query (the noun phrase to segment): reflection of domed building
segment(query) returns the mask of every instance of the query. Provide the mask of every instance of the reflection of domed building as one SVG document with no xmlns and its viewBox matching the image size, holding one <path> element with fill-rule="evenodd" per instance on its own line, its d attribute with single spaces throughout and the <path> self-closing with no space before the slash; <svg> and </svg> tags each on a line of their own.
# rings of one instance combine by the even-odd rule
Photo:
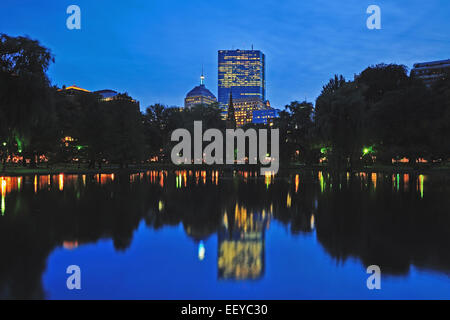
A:
<svg viewBox="0 0 450 320">
<path fill-rule="evenodd" d="M 185 108 L 190 108 L 194 106 L 194 105 L 201 104 L 210 105 L 216 103 L 217 101 L 216 97 L 208 90 L 204 84 L 204 77 L 202 72 L 201 81 L 201 82 L 199 86 L 197 86 L 187 93 L 185 100 Z"/>
</svg>

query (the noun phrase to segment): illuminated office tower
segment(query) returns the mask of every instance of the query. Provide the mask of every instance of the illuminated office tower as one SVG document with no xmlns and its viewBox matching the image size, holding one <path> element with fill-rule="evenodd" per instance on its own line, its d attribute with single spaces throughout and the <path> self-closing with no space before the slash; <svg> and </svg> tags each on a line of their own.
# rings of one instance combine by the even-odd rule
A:
<svg viewBox="0 0 450 320">
<path fill-rule="evenodd" d="M 262 101 L 265 101 L 265 56 L 260 50 L 218 50 L 218 100 L 221 106 L 227 105 L 231 89 L 233 94 L 233 99 L 258 98 Z"/>
<path fill-rule="evenodd" d="M 230 211 L 225 211 L 222 219 L 222 223 L 218 233 L 218 278 L 222 280 L 252 280 L 261 278 L 265 270 L 265 231 L 269 226 L 271 215 L 267 213 L 263 210 L 262 212 L 248 211 L 246 207 L 236 204 L 234 210 Z"/>
</svg>

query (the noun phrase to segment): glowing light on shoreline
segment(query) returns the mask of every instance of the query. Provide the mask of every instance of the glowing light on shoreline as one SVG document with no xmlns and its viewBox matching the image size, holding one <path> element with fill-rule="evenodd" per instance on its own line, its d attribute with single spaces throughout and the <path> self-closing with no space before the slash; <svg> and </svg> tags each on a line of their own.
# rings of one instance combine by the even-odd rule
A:
<svg viewBox="0 0 450 320">
<path fill-rule="evenodd" d="M 178 188 L 182 188 L 183 180 L 183 176 L 181 172 L 179 172 L 176 177 L 176 186 L 177 190 Z"/>
<path fill-rule="evenodd" d="M 424 196 L 424 175 L 419 175 L 419 188 L 421 200 Z"/>
<path fill-rule="evenodd" d="M 318 175 L 320 184 L 321 192 L 322 193 L 323 193 L 325 189 L 325 185 L 324 178 L 321 171 L 319 171 Z"/>
<path fill-rule="evenodd" d="M 162 189 L 164 186 L 164 174 L 161 170 L 160 175 L 160 183 L 159 183 Z"/>
<path fill-rule="evenodd" d="M 6 210 L 5 198 L 6 197 L 2 196 L 1 201 L 1 213 L 2 217 L 4 215 Z"/>
<path fill-rule="evenodd" d="M 63 248 L 67 250 L 73 250 L 77 248 L 79 244 L 78 245 L 78 241 L 64 241 L 63 244 Z"/>
<path fill-rule="evenodd" d="M 6 186 L 7 182 L 6 181 L 2 176 L 1 181 L 1 215 L 3 216 L 6 210 L 6 205 L 5 201 L 6 193 Z"/>
<path fill-rule="evenodd" d="M 376 190 L 377 184 L 377 173 L 372 173 L 371 178 L 374 190 Z"/>
<path fill-rule="evenodd" d="M 206 171 L 202 171 L 201 174 L 203 182 L 203 184 L 206 184 Z"/>
<path fill-rule="evenodd" d="M 59 179 L 59 190 L 62 191 L 63 191 L 64 187 L 64 176 L 63 174 L 59 174 L 58 181 Z"/>
<path fill-rule="evenodd" d="M 268 189 L 270 184 L 271 184 L 272 178 L 272 176 L 270 172 L 265 172 L 265 179 L 266 189 Z"/>
</svg>

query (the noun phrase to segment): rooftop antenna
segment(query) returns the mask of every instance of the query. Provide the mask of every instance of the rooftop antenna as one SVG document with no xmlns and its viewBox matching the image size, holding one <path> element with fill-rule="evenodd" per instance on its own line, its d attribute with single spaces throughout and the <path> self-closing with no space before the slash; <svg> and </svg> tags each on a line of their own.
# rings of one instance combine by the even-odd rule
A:
<svg viewBox="0 0 450 320">
<path fill-rule="evenodd" d="M 254 48 L 253 50 L 253 44 L 251 46 L 253 52 Z"/>
<path fill-rule="evenodd" d="M 202 65 L 202 69 L 201 78 L 200 76 L 201 81 L 200 85 L 204 85 L 204 78 L 205 80 L 203 69 L 203 63 Z"/>
</svg>

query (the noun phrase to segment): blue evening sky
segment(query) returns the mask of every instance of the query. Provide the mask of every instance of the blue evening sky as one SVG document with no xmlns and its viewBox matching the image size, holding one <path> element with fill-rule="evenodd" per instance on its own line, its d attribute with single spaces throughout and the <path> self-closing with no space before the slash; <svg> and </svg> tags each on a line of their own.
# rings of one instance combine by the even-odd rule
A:
<svg viewBox="0 0 450 320">
<path fill-rule="evenodd" d="M 206 86 L 217 96 L 217 49 L 250 49 L 252 45 L 266 54 L 266 67 L 267 97 L 274 107 L 281 108 L 290 101 L 307 99 L 314 102 L 322 87 L 334 73 L 343 74 L 348 80 L 369 65 L 383 62 L 404 64 L 411 68 L 414 62 L 450 59 L 450 1 L 446 0 L 339 0 L 227 0 L 129 0 L 125 1 L 77 0 L 34 1 L 30 0 L 2 0 L 0 6 L 0 32 L 15 36 L 27 35 L 51 49 L 57 59 L 48 72 L 53 83 L 59 86 L 75 84 L 89 90 L 112 89 L 128 93 L 141 102 L 141 110 L 153 103 L 182 106 L 185 94 L 198 83 L 203 63 L 206 77 Z M 382 30 L 368 30 L 366 26 L 366 8 L 372 4 L 380 5 L 382 15 Z M 66 9 L 71 3 L 81 7 L 81 30 L 67 30 L 66 25 Z"/>
</svg>

